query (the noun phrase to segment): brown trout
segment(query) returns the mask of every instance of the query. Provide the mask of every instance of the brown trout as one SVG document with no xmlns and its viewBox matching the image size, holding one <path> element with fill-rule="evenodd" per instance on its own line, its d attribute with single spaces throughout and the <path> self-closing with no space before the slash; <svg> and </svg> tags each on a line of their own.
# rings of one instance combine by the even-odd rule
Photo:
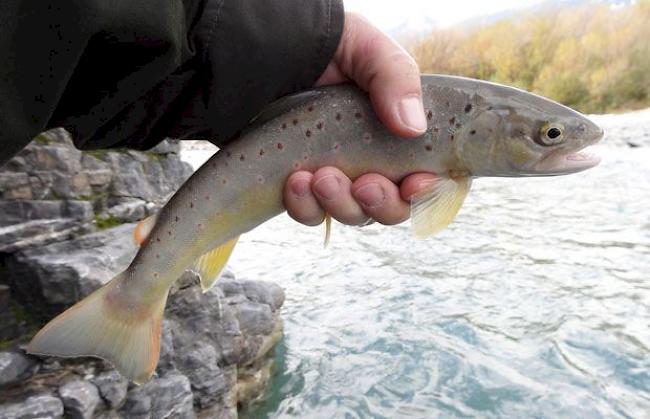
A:
<svg viewBox="0 0 650 419">
<path fill-rule="evenodd" d="M 284 211 L 282 193 L 286 178 L 296 170 L 315 170 L 323 166 L 336 166 L 353 179 L 368 172 L 379 173 L 396 182 L 413 172 L 434 172 L 441 180 L 412 200 L 411 224 L 416 237 L 428 237 L 448 225 L 456 215 L 469 189 L 472 178 L 486 176 L 547 176 L 574 173 L 597 165 L 598 158 L 578 151 L 598 141 L 603 135 L 602 130 L 582 115 L 553 101 L 513 88 L 486 82 L 450 76 L 428 75 L 422 77 L 423 99 L 428 121 L 427 132 L 417 139 L 407 140 L 392 135 L 377 119 L 365 93 L 350 85 L 329 86 L 280 99 L 262 112 L 241 135 L 214 155 L 184 184 L 155 217 L 143 221 L 135 231 L 142 245 L 130 266 L 104 286 L 51 321 L 34 337 L 28 348 L 29 353 L 60 356 L 96 356 L 110 361 L 122 374 L 138 383 L 146 381 L 154 371 L 158 361 L 161 322 L 169 288 L 186 268 L 193 266 L 200 273 L 203 289 L 207 290 L 219 276 L 239 235 Z"/>
</svg>

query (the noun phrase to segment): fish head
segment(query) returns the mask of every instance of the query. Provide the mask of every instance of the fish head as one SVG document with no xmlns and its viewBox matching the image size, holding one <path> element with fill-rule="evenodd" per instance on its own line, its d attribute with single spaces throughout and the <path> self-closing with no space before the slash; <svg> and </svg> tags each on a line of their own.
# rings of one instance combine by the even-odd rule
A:
<svg viewBox="0 0 650 419">
<path fill-rule="evenodd" d="M 478 108 L 474 117 L 463 128 L 464 132 L 459 137 L 459 142 L 456 146 L 456 154 L 464 169 L 474 176 L 549 176 L 569 174 L 582 171 L 597 165 L 600 160 L 597 156 L 581 150 L 599 141 L 603 136 L 603 130 L 582 114 L 556 102 L 521 90 L 495 84 L 487 83 L 480 96 L 485 100 Z"/>
</svg>

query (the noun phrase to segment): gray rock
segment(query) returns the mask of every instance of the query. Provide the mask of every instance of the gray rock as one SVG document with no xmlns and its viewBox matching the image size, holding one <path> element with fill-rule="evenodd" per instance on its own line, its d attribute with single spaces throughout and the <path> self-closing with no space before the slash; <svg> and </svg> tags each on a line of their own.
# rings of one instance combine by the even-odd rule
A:
<svg viewBox="0 0 650 419">
<path fill-rule="evenodd" d="M 256 303 L 247 301 L 237 305 L 237 316 L 242 333 L 250 335 L 262 335 L 269 334 L 273 331 L 274 323 L 274 317 L 269 305 Z"/>
<path fill-rule="evenodd" d="M 262 281 L 243 281 L 242 284 L 243 288 L 243 292 L 250 301 L 263 304 L 269 305 L 272 311 L 274 311 L 281 307 L 284 301 L 284 293 L 281 287 L 276 284 Z"/>
<path fill-rule="evenodd" d="M 109 205 L 108 214 L 113 217 L 125 222 L 134 222 L 143 219 L 147 215 L 146 206 L 146 201 L 135 198 L 110 198 L 108 205 Z"/>
<path fill-rule="evenodd" d="M 34 364 L 36 363 L 24 355 L 17 352 L 3 351 L 5 352 L 0 352 L 0 386 L 10 383 L 25 377 L 30 369 Z"/>
<path fill-rule="evenodd" d="M 19 295 L 21 301 L 28 302 L 36 309 L 40 309 L 49 317 L 79 300 L 110 280 L 114 275 L 127 267 L 137 250 L 132 238 L 133 224 L 125 224 L 115 228 L 84 236 L 78 239 L 25 250 L 14 254 L 7 261 L 7 279 L 13 291 Z"/>
<path fill-rule="evenodd" d="M 86 231 L 88 227 L 80 225 L 78 221 L 68 218 L 58 219 L 35 220 L 17 224 L 10 226 L 0 227 L 0 252 L 7 253 L 14 252 L 31 247 L 42 246 L 52 243 L 72 238 Z"/>
<path fill-rule="evenodd" d="M 62 418 L 64 411 L 64 407 L 61 400 L 50 395 L 43 394 L 30 397 L 19 403 L 0 405 L 0 419 L 51 419 Z"/>
<path fill-rule="evenodd" d="M 120 375 L 117 371 L 114 370 L 103 373 L 92 379 L 92 381 L 97 387 L 101 396 L 104 400 L 110 409 L 119 409 L 125 401 L 128 387 L 128 380 Z"/>
<path fill-rule="evenodd" d="M 56 197 L 68 199 L 74 199 L 92 195 L 92 190 L 86 174 L 75 172 L 71 173 L 59 172 L 52 172 L 52 182 L 51 186 L 52 192 Z"/>
<path fill-rule="evenodd" d="M 86 170 L 86 172 L 90 186 L 92 186 L 95 191 L 102 190 L 106 190 L 112 179 L 113 173 L 108 169 L 98 169 L 96 170 Z"/>
<path fill-rule="evenodd" d="M 163 154 L 168 154 L 172 153 L 175 154 L 179 154 L 181 149 L 180 140 L 166 139 L 158 144 L 154 147 L 147 151 L 150 153 Z"/>
<path fill-rule="evenodd" d="M 0 200 L 0 226 L 9 226 L 31 220 L 46 219 L 51 219 L 66 218 L 66 207 L 64 201 L 52 201 L 46 200 L 42 201 L 34 200 L 33 201 L 25 200 L 14 201 L 8 200 Z"/>
<path fill-rule="evenodd" d="M 149 418 L 162 419 L 171 418 L 188 419 L 196 417 L 193 407 L 193 400 L 190 383 L 187 377 L 177 373 L 170 373 L 169 375 L 155 379 L 148 382 L 143 386 L 132 389 L 127 396 L 127 400 L 121 411 L 124 416 L 130 418 Z"/>
<path fill-rule="evenodd" d="M 60 387 L 58 391 L 64 405 L 66 415 L 74 419 L 85 419 L 92 418 L 95 410 L 100 401 L 98 390 L 94 385 L 86 381 L 76 380 L 67 383 Z"/>
<path fill-rule="evenodd" d="M 94 218 L 94 212 L 92 202 L 87 201 L 68 200 L 64 202 L 66 203 L 65 210 L 67 216 L 82 222 L 91 222 Z"/>
<path fill-rule="evenodd" d="M 29 200 L 33 199 L 28 173 L 18 173 L 8 172 L 0 174 L 0 190 L 2 190 L 2 195 L 4 199 L 17 200 Z"/>
<path fill-rule="evenodd" d="M 189 378 L 194 395 L 194 399 L 199 408 L 206 408 L 222 400 L 224 396 L 232 386 L 231 378 L 218 366 L 218 355 L 214 346 L 203 341 L 198 341 L 192 349 L 179 352 L 176 356 L 176 367 Z"/>
</svg>

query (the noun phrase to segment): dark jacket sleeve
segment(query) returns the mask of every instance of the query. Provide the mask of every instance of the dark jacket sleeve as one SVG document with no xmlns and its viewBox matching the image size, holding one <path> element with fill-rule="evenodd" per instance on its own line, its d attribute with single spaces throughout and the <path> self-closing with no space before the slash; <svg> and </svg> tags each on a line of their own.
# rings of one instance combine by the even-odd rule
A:
<svg viewBox="0 0 650 419">
<path fill-rule="evenodd" d="M 166 137 L 208 139 L 217 143 L 227 141 L 267 104 L 282 95 L 310 87 L 323 71 L 337 48 L 344 20 L 342 0 L 126 0 L 2 0 L 0 6 L 0 166 L 36 135 L 49 128 L 62 126 L 71 133 L 77 147 L 84 149 L 123 146 L 145 149 L 153 146 Z"/>
</svg>

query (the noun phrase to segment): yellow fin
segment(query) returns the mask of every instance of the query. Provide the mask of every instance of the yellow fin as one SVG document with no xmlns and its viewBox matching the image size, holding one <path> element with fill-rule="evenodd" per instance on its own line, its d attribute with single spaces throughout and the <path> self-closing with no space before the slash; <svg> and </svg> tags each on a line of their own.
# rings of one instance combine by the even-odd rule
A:
<svg viewBox="0 0 650 419">
<path fill-rule="evenodd" d="M 138 384 L 145 383 L 153 373 L 159 358 L 161 325 L 168 289 L 137 302 L 130 298 L 125 284 L 130 277 L 125 271 L 108 283 L 52 320 L 37 333 L 28 346 L 27 352 L 34 354 L 66 357 L 87 356 L 96 356 L 110 361 L 120 373 Z"/>
<path fill-rule="evenodd" d="M 471 185 L 471 179 L 467 177 L 454 178 L 442 178 L 433 183 L 430 187 L 413 197 L 411 201 L 411 224 L 413 233 L 416 238 L 422 239 L 430 237 L 447 227 L 453 221 L 461 207 Z"/>
<path fill-rule="evenodd" d="M 331 231 L 332 219 L 330 214 L 329 213 L 325 213 L 325 231 L 324 244 L 324 248 L 327 248 L 330 242 L 331 235 Z"/>
<path fill-rule="evenodd" d="M 216 248 L 215 248 L 198 258 L 194 266 L 200 275 L 201 285 L 203 292 L 207 292 L 214 284 L 220 276 L 239 238 L 239 235 L 233 239 Z"/>
<path fill-rule="evenodd" d="M 155 214 L 140 221 L 136 226 L 134 230 L 133 235 L 134 241 L 136 245 L 141 246 L 147 238 L 155 225 L 159 214 Z"/>
</svg>

